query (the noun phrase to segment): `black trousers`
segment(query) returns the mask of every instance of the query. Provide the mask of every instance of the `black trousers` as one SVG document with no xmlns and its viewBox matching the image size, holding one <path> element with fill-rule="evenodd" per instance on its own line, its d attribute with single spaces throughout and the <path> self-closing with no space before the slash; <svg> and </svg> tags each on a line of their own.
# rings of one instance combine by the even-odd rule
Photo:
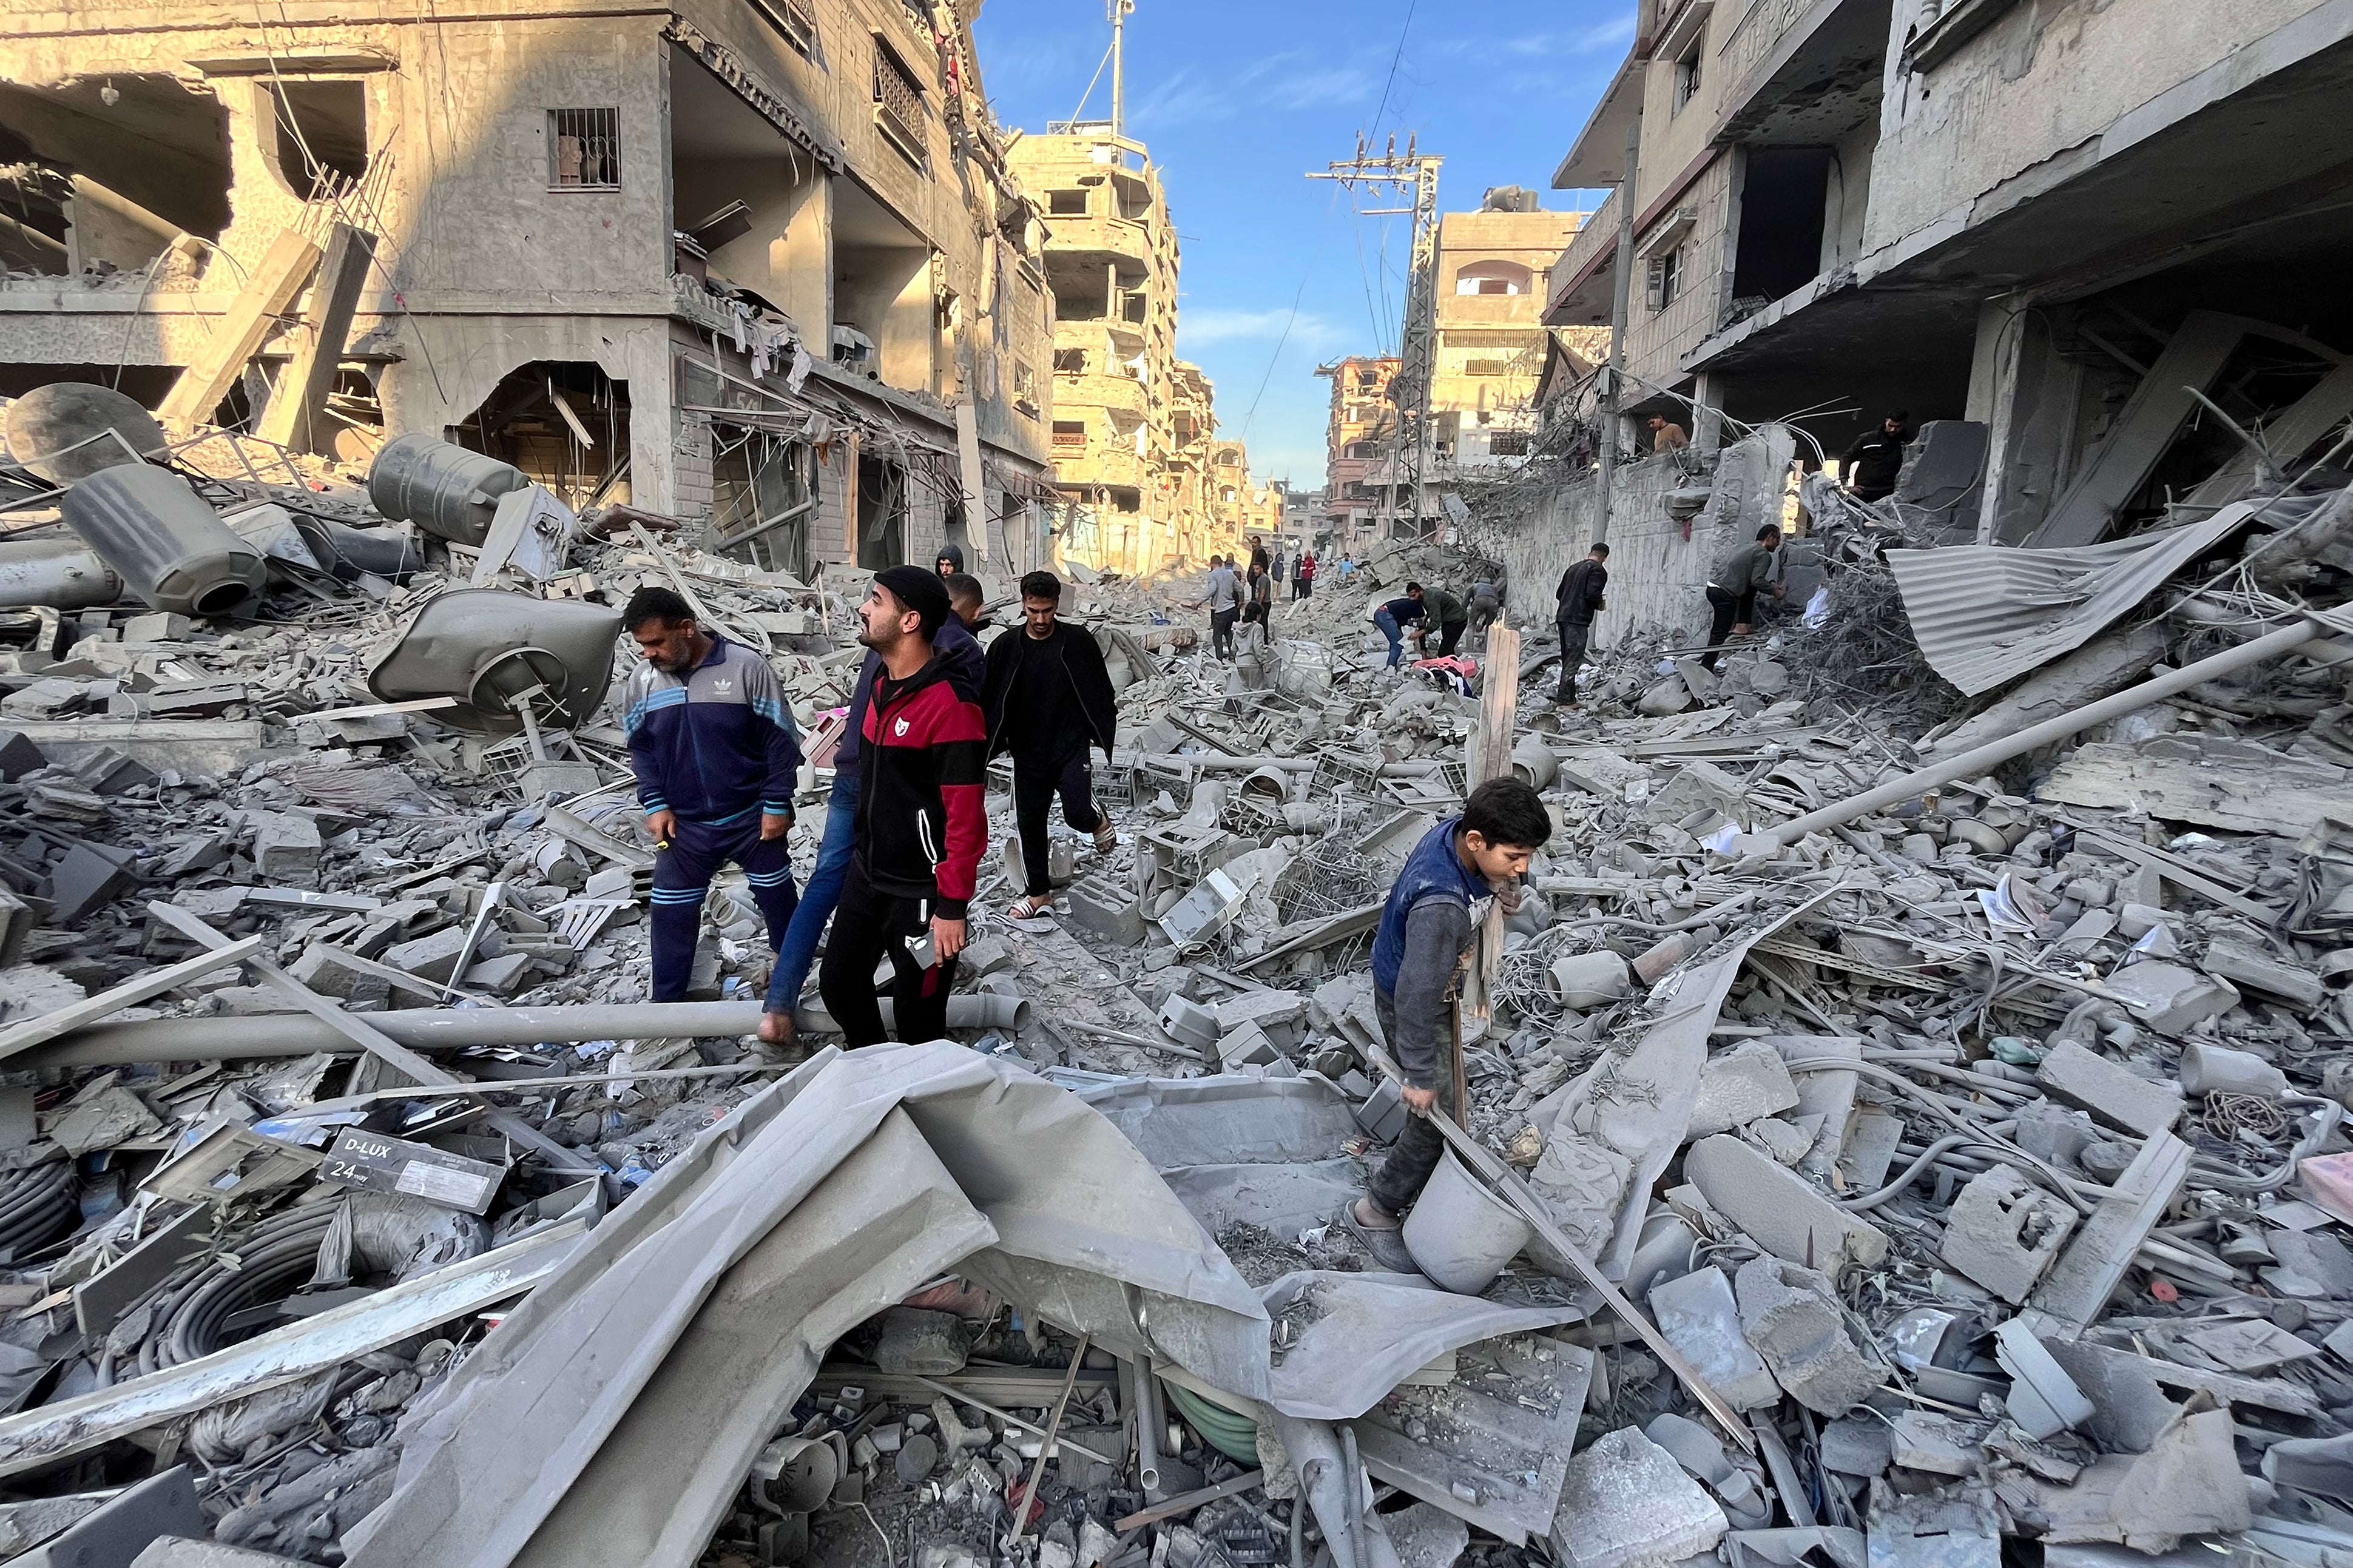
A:
<svg viewBox="0 0 2353 1568">
<path fill-rule="evenodd" d="M 958 967 L 955 958 L 919 969 L 906 945 L 928 933 L 933 902 L 892 895 L 874 889 L 862 868 L 853 860 L 834 914 L 819 976 L 820 997 L 851 1047 L 880 1044 L 892 1038 L 915 1044 L 945 1037 L 947 1000 Z M 887 955 L 892 964 L 895 1029 L 883 1025 L 873 977 L 877 963 Z"/>
<path fill-rule="evenodd" d="M 1577 701 L 1577 676 L 1585 659 L 1589 640 L 1590 624 L 1558 621 L 1556 625 L 1560 639 L 1561 658 L 1556 700 L 1566 704 Z"/>
<path fill-rule="evenodd" d="M 1736 595 L 1711 584 L 1704 592 L 1712 609 L 1712 622 L 1706 646 L 1711 650 L 1717 648 L 1725 641 L 1736 625 L 1753 624 L 1754 593 Z M 1720 656 L 1710 650 L 1702 659 L 1703 665 L 1712 671 L 1715 669 Z"/>
<path fill-rule="evenodd" d="M 1428 1116 L 1409 1114 L 1405 1130 L 1368 1184 L 1369 1194 L 1378 1206 L 1395 1215 L 1412 1206 L 1445 1151 L 1445 1141 Z M 1392 998 L 1376 988 L 1376 1012 L 1386 1042 L 1395 1055 L 1396 1023 Z M 1438 1075 L 1438 1112 L 1449 1111 L 1452 1101 L 1451 1064 L 1440 1060 Z"/>
<path fill-rule="evenodd" d="M 1104 820 L 1092 800 L 1090 753 L 1083 749 L 1066 759 L 1030 759 L 1015 752 L 1013 795 L 1029 895 L 1043 897 L 1050 891 L 1049 869 L 1050 811 L 1056 794 L 1060 795 L 1064 820 L 1072 829 L 1092 835 Z"/>
<path fill-rule="evenodd" d="M 1231 658 L 1234 651 L 1234 628 L 1239 617 L 1239 609 L 1214 610 L 1211 616 L 1213 654 L 1219 658 Z"/>
<path fill-rule="evenodd" d="M 1441 639 L 1438 657 L 1450 657 L 1453 655 L 1467 628 L 1467 618 L 1441 622 Z"/>
</svg>

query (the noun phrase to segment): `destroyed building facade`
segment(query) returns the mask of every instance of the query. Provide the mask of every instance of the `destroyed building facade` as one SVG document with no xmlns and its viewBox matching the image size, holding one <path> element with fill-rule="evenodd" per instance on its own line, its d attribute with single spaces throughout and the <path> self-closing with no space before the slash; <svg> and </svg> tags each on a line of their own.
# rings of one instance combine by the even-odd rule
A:
<svg viewBox="0 0 2353 1568">
<path fill-rule="evenodd" d="M 1579 213 L 1542 210 L 1533 191 L 1506 186 L 1488 193 L 1479 211 L 1447 213 L 1440 217 L 1437 255 L 1436 327 L 1439 345 L 1430 399 L 1439 479 L 1445 479 L 1449 468 L 1475 470 L 1525 455 L 1534 423 L 1533 399 L 1546 353 L 1546 332 L 1541 322 L 1546 278 L 1583 216 Z"/>
<path fill-rule="evenodd" d="M 1331 381 L 1324 495 L 1326 526 L 1342 546 L 1379 536 L 1378 523 L 1401 507 L 1410 511 L 1412 499 L 1389 496 L 1379 478 L 1387 469 L 1387 445 L 1393 439 L 1398 419 L 1388 391 L 1402 363 L 1397 356 L 1350 356 L 1319 367 L 1315 374 Z"/>
<path fill-rule="evenodd" d="M 1556 186 L 1612 192 L 1554 268 L 1545 320 L 1555 325 L 1608 326 L 1616 292 L 1620 203 L 1633 205 L 1620 447 L 1643 453 L 1654 414 L 1688 426 L 1695 453 L 1620 466 L 1609 510 L 1612 542 L 1632 541 L 1639 560 L 1618 578 L 1660 585 L 1641 612 L 1691 620 L 1706 574 L 1729 538 L 1670 513 L 1674 492 L 1706 489 L 1707 455 L 1758 422 L 1788 420 L 1807 468 L 1839 455 L 1886 413 L 1909 414 L 1924 491 L 1944 537 L 2065 546 L 2158 519 L 2169 500 L 2211 508 L 2245 494 L 2261 467 L 2289 463 L 2353 405 L 2353 323 L 2328 273 L 2342 244 L 2343 159 L 2320 128 L 2341 121 L 2353 91 L 2353 46 L 2334 6 L 2305 1 L 2228 8 L 1852 0 L 1807 6 L 1645 0 L 1630 55 L 1554 176 Z M 1546 514 L 1548 531 L 1586 533 L 1599 511 L 1588 481 Z M 2261 434 L 2268 459 L 2234 437 L 2231 425 Z"/>
<path fill-rule="evenodd" d="M 1013 168 L 1043 208 L 1044 259 L 1053 294 L 1052 361 L 1056 395 L 1050 448 L 1064 516 L 1061 547 L 1068 557 L 1100 568 L 1143 572 L 1230 551 L 1240 541 L 1238 499 L 1248 484 L 1234 481 L 1222 459 L 1212 475 L 1213 392 L 1206 374 L 1176 356 L 1180 246 L 1159 170 L 1145 147 L 1111 121 L 1064 121 L 1018 140 L 1008 152 Z"/>
<path fill-rule="evenodd" d="M 339 223 L 368 237 L 371 252 L 349 262 L 349 332 L 312 447 L 357 465 L 403 433 L 445 437 L 516 465 L 575 507 L 617 500 L 712 527 L 713 542 L 760 565 L 808 573 L 826 561 L 886 565 L 991 531 L 1027 560 L 1043 559 L 1051 339 L 1040 223 L 1009 172 L 983 95 L 967 18 L 954 8 L 875 0 L 779 0 L 657 11 L 494 5 L 457 16 L 363 19 L 315 8 L 253 20 L 199 18 L 133 5 L 18 10 L 0 50 L 0 151 L 25 195 L 0 239 L 0 393 L 75 376 L 114 383 L 155 407 L 240 309 L 306 320 L 336 279 L 284 239 Z M 183 426 L 235 417 L 285 443 L 269 408 L 304 327 L 269 331 L 252 365 L 230 363 L 223 405 L 179 410 Z"/>
</svg>

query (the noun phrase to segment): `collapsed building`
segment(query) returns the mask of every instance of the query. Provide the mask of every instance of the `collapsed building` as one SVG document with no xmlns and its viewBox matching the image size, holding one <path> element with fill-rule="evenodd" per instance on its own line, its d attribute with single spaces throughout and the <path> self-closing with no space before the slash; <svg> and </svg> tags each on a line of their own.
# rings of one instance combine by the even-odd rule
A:
<svg viewBox="0 0 2353 1568">
<path fill-rule="evenodd" d="M 775 669 L 803 741 L 795 853 L 804 871 L 820 832 L 860 651 L 865 533 L 797 566 L 671 491 L 663 511 L 587 457 L 623 445 L 588 387 L 544 381 L 548 439 L 504 454 L 385 425 L 379 445 L 335 342 L 332 259 L 383 233 L 323 197 L 287 230 L 322 257 L 213 311 L 190 301 L 184 357 L 113 388 L 111 361 L 59 362 L 8 388 L 0 432 L 0 1555 L 90 1568 L 2336 1568 L 2353 1554 L 2353 478 L 2340 414 L 2235 492 L 2107 522 L 2069 542 L 1982 537 L 1913 478 L 1886 503 L 1846 496 L 1819 469 L 1786 493 L 1810 433 L 1725 416 L 1657 503 L 1627 515 L 1608 615 L 1623 618 L 1582 668 L 1564 670 L 1541 613 L 1481 626 L 1463 656 L 1388 669 L 1372 605 L 1412 580 L 1460 589 L 1505 558 L 1539 606 L 1560 540 L 1506 508 L 1460 525 L 1484 558 L 1433 542 L 1370 542 L 1222 665 L 1184 608 L 1198 582 L 1069 563 L 1064 612 L 1101 647 L 1121 707 L 1098 775 L 1120 840 L 1056 834 L 1054 918 L 997 911 L 1020 875 L 1006 769 L 988 790 L 999 853 L 975 902 L 950 1037 L 842 1052 L 821 1006 L 797 1008 L 803 1048 L 755 1040 L 771 955 L 740 875 L 722 876 L 702 910 L 689 1001 L 645 1004 L 654 854 L 630 795 L 617 605 L 642 585 L 668 587 Z M 1366 952 L 1405 856 L 1481 783 L 1510 774 L 1540 793 L 1554 832 L 1461 979 L 1449 1151 L 1398 1244 L 1408 1270 L 1339 1220 L 1407 1117 Z M 926 428 L 992 443 L 937 470 L 951 499 L 1016 472 L 973 403 L 827 373 L 763 367 L 730 219 L 667 253 L 707 264 L 695 281 L 744 307 L 743 363 L 724 361 L 713 430 L 778 419 L 825 463 Z M 1656 606 L 1680 578 L 1670 552 L 1803 512 L 1785 613 L 1714 651 Z M 965 536 L 1002 620 L 1045 540 Z M 105 222 L 49 158 L 58 208 L 11 209 L 61 248 Z M 862 36 L 789 2 L 761 17 L 839 67 Z M 1489 496 L 1589 460 L 1541 450 Z M 596 139 L 561 132 L 557 169 L 594 172 Z M 53 292 L 105 292 L 103 268 L 41 274 Z"/>
<path fill-rule="evenodd" d="M 270 441 L 360 464 L 405 433 L 446 438 L 518 468 L 576 509 L 624 501 L 661 516 L 710 517 L 738 558 L 793 573 L 926 558 L 944 542 L 1047 559 L 1051 325 L 1039 211 L 1011 177 L 984 97 L 967 20 L 951 7 L 874 0 L 782 0 L 773 5 L 548 13 L 528 6 L 364 22 L 319 12 L 215 25 L 137 8 L 21 15 L 0 49 L 0 155 L 11 196 L 0 238 L 0 393 L 74 376 L 126 390 L 181 435 L 217 419 Z"/>
<path fill-rule="evenodd" d="M 1698 590 L 1733 534 L 1690 528 L 1715 454 L 1755 426 L 1786 424 L 1802 465 L 1817 468 L 1893 411 L 1908 413 L 1916 441 L 1914 500 L 1944 537 L 2070 547 L 2226 504 L 2306 458 L 2351 407 L 2342 363 L 2353 333 L 2333 279 L 2345 163 L 2322 129 L 2343 113 L 2348 56 L 2340 19 L 2327 4 L 2208 9 L 1866 0 L 1811 6 L 1724 6 L 1699 0 L 1646 2 L 1627 58 L 1554 177 L 1556 185 L 1611 190 L 1552 270 L 1546 322 L 1606 326 L 1626 300 L 1619 450 L 1608 525 L 1635 617 L 1704 626 Z M 1533 536 L 1589 539 L 1601 510 L 1589 479 L 1514 506 Z M 1555 388 L 1567 426 L 1590 427 L 1600 416 L 1592 381 Z M 1651 455 L 1645 423 L 1658 415 L 1688 430 L 1690 451 Z M 1593 441 L 1563 433 L 1558 445 L 1592 458 Z"/>
</svg>

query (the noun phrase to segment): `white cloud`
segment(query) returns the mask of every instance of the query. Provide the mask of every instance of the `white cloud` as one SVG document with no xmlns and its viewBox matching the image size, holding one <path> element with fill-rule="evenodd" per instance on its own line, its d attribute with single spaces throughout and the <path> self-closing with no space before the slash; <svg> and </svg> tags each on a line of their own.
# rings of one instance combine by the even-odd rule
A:
<svg viewBox="0 0 2353 1568">
<path fill-rule="evenodd" d="M 1302 51 L 1283 51 L 1260 58 L 1238 72 L 1220 72 L 1210 78 L 1190 70 L 1176 70 L 1145 95 L 1129 117 L 1139 129 L 1209 122 L 1249 113 L 1323 109 L 1366 100 L 1374 94 L 1377 79 L 1370 70 L 1356 64 L 1334 64 Z"/>
<path fill-rule="evenodd" d="M 1294 312 L 1283 308 L 1258 310 L 1198 307 L 1179 312 L 1179 341 L 1189 349 L 1228 342 L 1259 341 L 1271 342 L 1288 337 L 1293 343 L 1320 342 L 1333 332 L 1333 326 L 1310 311 Z"/>
</svg>

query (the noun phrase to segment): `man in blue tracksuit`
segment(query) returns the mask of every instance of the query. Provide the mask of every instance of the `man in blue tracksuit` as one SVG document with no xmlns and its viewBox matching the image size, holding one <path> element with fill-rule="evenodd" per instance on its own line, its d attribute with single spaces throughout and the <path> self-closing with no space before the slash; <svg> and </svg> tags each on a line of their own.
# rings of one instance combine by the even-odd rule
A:
<svg viewBox="0 0 2353 1568">
<path fill-rule="evenodd" d="M 1440 1105 L 1441 1095 L 1451 1100 L 1454 1014 L 1461 977 L 1490 898 L 1502 898 L 1507 910 L 1517 908 L 1519 883 L 1533 856 L 1549 839 L 1552 823 L 1540 795 L 1525 783 L 1508 777 L 1487 781 L 1471 793 L 1461 816 L 1430 829 L 1409 857 L 1386 900 L 1373 949 L 1376 1018 L 1405 1080 L 1401 1095 L 1411 1115 L 1398 1141 L 1369 1184 L 1367 1194 L 1342 1212 L 1348 1226 L 1379 1257 L 1433 1171 L 1446 1145 L 1429 1119 L 1434 1114 L 1461 1115 L 1458 1108 Z"/>
<path fill-rule="evenodd" d="M 1409 624 L 1413 626 L 1417 642 L 1427 620 L 1422 584 L 1409 582 L 1403 595 L 1376 607 L 1371 617 L 1386 637 L 1388 649 L 1387 668 L 1397 669 L 1403 654 L 1403 628 Z"/>
<path fill-rule="evenodd" d="M 686 602 L 670 589 L 648 586 L 632 595 L 622 622 L 644 655 L 625 689 L 624 721 L 647 828 L 657 847 L 651 916 L 653 1001 L 685 1001 L 705 898 L 713 874 L 730 861 L 744 868 L 774 944 L 781 944 L 797 904 L 786 840 L 801 752 L 781 686 L 762 655 L 702 628 Z"/>
<path fill-rule="evenodd" d="M 807 887 L 778 949 L 758 1033 L 764 1042 L 785 1046 L 794 1039 L 793 1009 L 802 992 L 826 925 L 839 901 L 854 850 L 854 827 L 860 795 L 860 725 L 882 660 L 870 650 L 861 667 L 848 711 L 851 719 L 834 760 L 834 779 L 820 847 Z M 944 576 L 953 611 L 933 640 L 936 652 L 948 661 L 948 679 L 964 700 L 978 702 L 986 669 L 983 652 L 972 628 L 980 623 L 985 591 L 978 580 L 959 571 Z M 939 553 L 943 563 L 959 552 L 952 544 Z"/>
</svg>

